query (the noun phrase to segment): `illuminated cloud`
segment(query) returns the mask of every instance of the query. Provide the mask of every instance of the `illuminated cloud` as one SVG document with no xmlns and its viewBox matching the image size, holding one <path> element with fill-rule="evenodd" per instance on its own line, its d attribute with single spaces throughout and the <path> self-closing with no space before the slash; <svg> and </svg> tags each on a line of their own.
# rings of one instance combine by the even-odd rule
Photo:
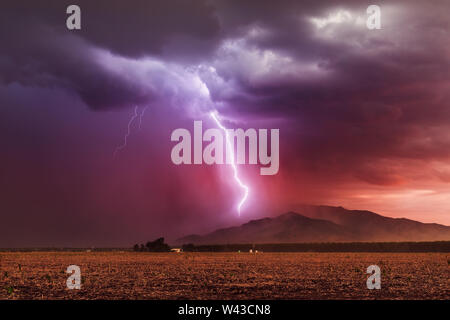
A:
<svg viewBox="0 0 450 320">
<path fill-rule="evenodd" d="M 0 91 L 4 178 L 0 190 L 6 197 L 1 211 L 11 213 L 3 222 L 17 232 L 0 235 L 0 240 L 11 241 L 25 234 L 34 239 L 45 233 L 50 238 L 66 241 L 70 235 L 100 241 L 102 232 L 122 238 L 158 236 L 160 231 L 176 237 L 181 232 L 209 231 L 210 227 L 235 222 L 228 213 L 236 208 L 230 199 L 239 199 L 235 184 L 226 185 L 217 168 L 191 168 L 179 171 L 169 166 L 170 144 L 168 138 L 172 129 L 191 125 L 194 118 L 214 126 L 208 112 L 217 108 L 225 126 L 280 128 L 280 171 L 276 176 L 263 179 L 246 166 L 238 171 L 253 192 L 246 205 L 246 218 L 278 213 L 301 202 L 342 205 L 352 208 L 369 209 L 392 215 L 450 224 L 448 212 L 450 145 L 450 58 L 448 1 L 382 1 L 382 30 L 369 30 L 365 27 L 366 5 L 358 1 L 345 1 L 337 8 L 335 1 L 279 1 L 276 6 L 270 1 L 169 1 L 119 0 L 77 1 L 85 13 L 81 32 L 68 32 L 61 23 L 67 2 L 46 0 L 34 2 L 19 0 L 3 2 L 0 12 Z M 140 131 L 131 133 L 127 150 L 114 160 L 110 154 L 122 139 L 134 106 L 149 106 Z M 56 232 L 49 221 L 68 221 L 79 228 Z M 28 212 L 37 212 L 34 219 Z"/>
<path fill-rule="evenodd" d="M 331 24 L 338 24 L 348 22 L 353 20 L 352 14 L 348 11 L 344 10 L 338 10 L 338 11 L 331 13 L 326 17 L 322 18 L 312 18 L 310 19 L 313 24 L 319 29 L 325 28 L 326 27 Z"/>
</svg>

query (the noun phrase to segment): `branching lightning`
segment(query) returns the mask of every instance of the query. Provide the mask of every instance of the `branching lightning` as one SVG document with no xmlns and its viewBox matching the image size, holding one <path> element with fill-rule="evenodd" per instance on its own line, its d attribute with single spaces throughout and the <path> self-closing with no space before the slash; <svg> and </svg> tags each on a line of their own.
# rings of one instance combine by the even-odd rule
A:
<svg viewBox="0 0 450 320">
<path fill-rule="evenodd" d="M 227 145 L 227 149 L 230 153 L 231 165 L 233 169 L 234 177 L 235 181 L 244 192 L 243 196 L 238 204 L 237 209 L 239 215 L 240 215 L 241 209 L 248 197 L 249 191 L 249 187 L 242 182 L 239 176 L 237 167 L 235 161 L 235 156 L 233 146 L 230 140 L 229 132 L 227 132 L 227 128 L 222 125 L 217 115 L 217 111 L 213 111 L 215 112 L 210 112 L 210 115 L 220 129 L 224 131 Z M 132 125 L 136 118 L 138 118 L 138 128 L 141 129 L 143 117 L 148 106 L 143 108 L 140 113 L 138 112 L 139 108 L 135 105 L 134 111 L 128 123 L 127 127 L 127 131 L 124 136 L 123 143 L 114 150 L 114 157 L 116 157 L 119 151 L 120 151 L 126 147 L 128 143 L 128 139 L 131 133 L 131 129 Z"/>
<path fill-rule="evenodd" d="M 134 113 L 128 122 L 127 131 L 124 137 L 124 141 L 123 144 L 117 147 L 114 152 L 114 157 L 116 157 L 117 153 L 121 150 L 125 148 L 127 146 L 128 138 L 131 132 L 131 126 L 133 122 L 138 116 L 138 106 L 136 106 L 134 110 Z M 142 120 L 143 111 L 141 114 L 141 118 Z"/>
<path fill-rule="evenodd" d="M 229 132 L 228 134 L 227 130 L 221 123 L 216 115 L 217 111 L 215 112 L 210 112 L 210 115 L 214 120 L 221 130 L 222 129 L 225 133 L 226 140 L 227 146 L 227 150 L 229 150 L 231 154 L 231 163 L 234 173 L 234 178 L 238 185 L 244 190 L 244 194 L 243 197 L 239 203 L 237 208 L 238 212 L 239 216 L 240 215 L 240 211 L 242 206 L 245 202 L 247 198 L 249 193 L 249 189 L 240 179 L 238 175 L 238 172 L 237 167 L 235 163 L 234 150 L 232 145 L 230 141 Z"/>
<path fill-rule="evenodd" d="M 148 107 L 149 106 L 147 106 L 143 108 L 139 116 L 139 124 L 138 128 L 141 129 L 142 121 L 144 114 Z"/>
</svg>

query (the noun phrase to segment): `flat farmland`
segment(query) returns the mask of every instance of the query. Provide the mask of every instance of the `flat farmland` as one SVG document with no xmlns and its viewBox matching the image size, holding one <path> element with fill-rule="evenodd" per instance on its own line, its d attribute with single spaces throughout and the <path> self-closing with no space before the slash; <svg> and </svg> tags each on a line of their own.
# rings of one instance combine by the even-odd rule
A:
<svg viewBox="0 0 450 320">
<path fill-rule="evenodd" d="M 145 253 L 123 252 L 0 252 L 0 299 L 446 299 L 450 299 L 450 254 L 446 253 L 224 253 Z M 70 290 L 65 286 L 68 275 L 65 271 L 69 265 L 78 265 L 81 269 L 82 286 L 80 290 Z M 381 270 L 381 290 L 368 290 L 366 284 L 368 276 L 366 270 L 369 265 L 378 265 Z"/>
</svg>

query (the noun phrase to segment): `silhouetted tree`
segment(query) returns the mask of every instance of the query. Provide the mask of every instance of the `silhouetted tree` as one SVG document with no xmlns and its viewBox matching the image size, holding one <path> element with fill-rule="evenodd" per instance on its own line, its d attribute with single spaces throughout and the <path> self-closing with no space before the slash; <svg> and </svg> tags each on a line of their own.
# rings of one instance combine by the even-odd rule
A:
<svg viewBox="0 0 450 320">
<path fill-rule="evenodd" d="M 169 246 L 165 243 L 164 242 L 164 238 L 162 237 L 155 240 L 156 241 L 148 242 L 146 243 L 146 247 L 147 251 L 152 252 L 169 252 L 170 250 L 170 246 Z"/>
<path fill-rule="evenodd" d="M 133 248 L 134 251 L 140 251 L 140 248 L 138 244 L 135 244 Z"/>
</svg>

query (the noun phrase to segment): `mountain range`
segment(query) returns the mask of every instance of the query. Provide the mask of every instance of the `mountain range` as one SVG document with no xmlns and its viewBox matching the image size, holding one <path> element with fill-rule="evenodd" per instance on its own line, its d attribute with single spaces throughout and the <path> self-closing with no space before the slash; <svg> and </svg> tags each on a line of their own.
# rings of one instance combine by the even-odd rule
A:
<svg viewBox="0 0 450 320">
<path fill-rule="evenodd" d="M 431 241 L 450 240 L 450 227 L 433 223 L 425 223 L 403 218 L 392 218 L 383 216 L 370 211 L 350 210 L 341 207 L 304 205 L 299 207 L 298 212 L 290 212 L 274 217 L 252 220 L 240 226 L 219 229 L 205 235 L 189 235 L 176 240 L 176 244 L 228 244 L 251 243 L 289 243 L 312 242 L 346 242 L 361 241 L 365 242 L 420 241 Z"/>
</svg>

